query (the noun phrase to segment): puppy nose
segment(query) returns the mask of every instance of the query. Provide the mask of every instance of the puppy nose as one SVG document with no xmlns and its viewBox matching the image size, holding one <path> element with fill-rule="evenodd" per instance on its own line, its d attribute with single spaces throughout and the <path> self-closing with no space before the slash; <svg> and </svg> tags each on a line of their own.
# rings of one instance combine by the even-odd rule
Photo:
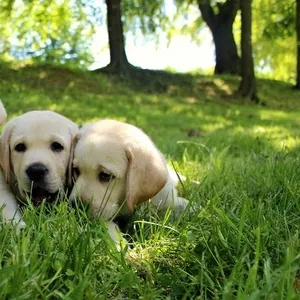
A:
<svg viewBox="0 0 300 300">
<path fill-rule="evenodd" d="M 26 169 L 26 172 L 30 180 L 33 181 L 37 182 L 42 180 L 47 174 L 49 170 L 48 169 L 46 166 L 40 163 L 35 163 L 31 165 Z"/>
</svg>

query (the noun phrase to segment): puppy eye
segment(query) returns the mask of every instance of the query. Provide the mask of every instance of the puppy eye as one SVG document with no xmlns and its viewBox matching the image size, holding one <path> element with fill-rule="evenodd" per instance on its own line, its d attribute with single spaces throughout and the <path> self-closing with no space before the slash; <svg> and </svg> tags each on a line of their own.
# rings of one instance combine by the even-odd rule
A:
<svg viewBox="0 0 300 300">
<path fill-rule="evenodd" d="M 61 144 L 57 142 L 54 142 L 51 144 L 51 148 L 53 152 L 61 152 L 64 148 Z"/>
<path fill-rule="evenodd" d="M 20 143 L 16 145 L 14 149 L 15 149 L 16 152 L 25 152 L 26 150 L 26 145 L 24 143 Z"/>
<path fill-rule="evenodd" d="M 98 174 L 98 178 L 100 182 L 109 182 L 110 180 L 115 178 L 115 176 L 109 173 L 102 171 Z"/>
</svg>

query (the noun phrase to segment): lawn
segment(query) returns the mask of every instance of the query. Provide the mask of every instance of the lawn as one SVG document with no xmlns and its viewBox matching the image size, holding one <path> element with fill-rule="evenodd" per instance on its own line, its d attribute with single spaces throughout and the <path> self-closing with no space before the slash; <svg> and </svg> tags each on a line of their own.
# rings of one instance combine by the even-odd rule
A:
<svg viewBox="0 0 300 300">
<path fill-rule="evenodd" d="M 131 123 L 141 128 L 149 135 L 178 171 L 186 176 L 187 180 L 180 188 L 182 195 L 190 200 L 192 208 L 176 221 L 169 220 L 167 216 L 160 218 L 148 211 L 146 206 L 139 207 L 129 224 L 125 235 L 131 247 L 127 252 L 117 252 L 100 220 L 91 220 L 81 211 L 70 210 L 66 202 L 51 208 L 43 206 L 36 210 L 30 207 L 23 212 L 28 226 L 17 237 L 13 227 L 4 224 L 0 233 L 0 299 L 234 299 L 298 299 L 300 290 L 300 167 L 299 150 L 300 142 L 300 93 L 292 89 L 290 85 L 282 82 L 259 80 L 258 84 L 262 105 L 255 105 L 233 96 L 238 84 L 238 79 L 233 77 L 206 77 L 198 75 L 175 76 L 170 80 L 150 81 L 143 85 L 105 77 L 100 75 L 51 67 L 29 67 L 16 69 L 0 64 L 0 95 L 6 107 L 10 118 L 32 109 L 50 109 L 63 114 L 80 124 L 102 118 L 113 118 Z"/>
</svg>

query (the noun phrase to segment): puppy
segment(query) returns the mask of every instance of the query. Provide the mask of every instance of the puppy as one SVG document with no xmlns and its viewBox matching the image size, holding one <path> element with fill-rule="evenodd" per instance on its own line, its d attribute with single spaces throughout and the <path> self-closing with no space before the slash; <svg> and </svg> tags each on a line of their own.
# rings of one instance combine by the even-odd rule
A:
<svg viewBox="0 0 300 300">
<path fill-rule="evenodd" d="M 18 229 L 22 228 L 26 225 L 25 224 L 18 209 L 17 201 L 6 183 L 5 184 L 5 179 L 2 171 L 0 169 L 0 208 L 2 209 L 2 213 L 4 218 L 4 220 L 12 220 L 18 224 Z M 5 108 L 1 100 L 0 101 L 0 125 L 1 125 L 6 121 L 7 115 Z"/>
<path fill-rule="evenodd" d="M 20 214 L 17 210 L 17 199 L 24 204 L 29 196 L 34 204 L 38 204 L 45 200 L 50 202 L 56 199 L 64 190 L 72 184 L 71 175 L 74 144 L 74 139 L 78 132 L 78 126 L 68 119 L 52 111 L 33 111 L 24 114 L 8 122 L 0 138 L 0 163 L 2 170 L 0 177 L 0 198 L 2 203 L 6 205 L 2 212 L 5 220 L 9 220 L 13 219 L 17 222 L 22 220 Z"/>
<path fill-rule="evenodd" d="M 178 197 L 176 188 L 177 178 L 167 166 L 165 159 L 147 135 L 135 126 L 114 120 L 104 120 L 84 126 L 79 133 L 74 155 L 74 172 L 78 175 L 70 197 L 71 201 L 78 198 L 90 205 L 91 216 L 99 215 L 106 220 L 111 220 L 117 215 L 129 214 L 133 213 L 135 206 L 150 199 L 158 211 L 165 211 L 169 208 L 176 213 L 182 212 L 189 202 L 185 199 Z M 117 242 L 116 226 L 112 223 L 108 223 L 109 231 L 112 238 Z"/>
</svg>

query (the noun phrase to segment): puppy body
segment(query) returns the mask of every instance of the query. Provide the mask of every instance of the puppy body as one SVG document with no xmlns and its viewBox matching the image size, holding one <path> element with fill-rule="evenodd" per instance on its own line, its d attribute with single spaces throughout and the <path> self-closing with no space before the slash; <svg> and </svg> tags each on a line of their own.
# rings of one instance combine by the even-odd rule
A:
<svg viewBox="0 0 300 300">
<path fill-rule="evenodd" d="M 20 213 L 18 209 L 18 205 L 16 199 L 13 194 L 8 185 L 6 184 L 3 172 L 0 169 L 0 207 L 2 210 L 2 214 L 5 221 L 12 221 L 17 223 L 18 224 L 18 228 L 22 228 L 26 225 L 25 224 Z M 0 101 L 0 125 L 1 125 L 6 121 L 7 115 L 5 108 L 1 100 Z"/>
<path fill-rule="evenodd" d="M 20 214 L 17 210 L 17 203 L 16 198 L 22 202 L 26 202 L 27 196 L 30 196 L 33 202 L 37 204 L 45 199 L 50 201 L 55 199 L 60 192 L 63 191 L 71 180 L 70 176 L 73 153 L 73 141 L 78 132 L 78 127 L 70 120 L 56 113 L 49 111 L 33 111 L 24 114 L 8 122 L 1 136 L 0 157 L 0 163 L 3 172 L 0 177 L 0 197 L 5 206 L 3 210 L 3 214 L 5 221 L 14 218 L 15 222 L 20 220 Z"/>
<path fill-rule="evenodd" d="M 25 223 L 22 218 L 22 216 L 19 210 L 17 201 L 14 195 L 9 187 L 6 183 L 2 172 L 0 170 L 0 207 L 2 211 L 3 220 L 7 222 L 7 221 L 11 221 L 16 224 L 17 224 L 19 230 L 20 229 L 25 227 Z"/>
<path fill-rule="evenodd" d="M 84 126 L 80 132 L 77 144 L 75 148 L 74 162 L 74 166 L 78 173 L 78 177 L 76 181 L 70 197 L 72 199 L 80 198 L 82 201 L 87 202 L 91 205 L 90 213 L 94 216 L 98 215 L 107 220 L 112 220 L 117 214 L 129 214 L 133 212 L 135 206 L 140 203 L 152 199 L 153 206 L 159 211 L 164 211 L 169 208 L 176 212 L 181 211 L 187 206 L 188 200 L 178 197 L 176 187 L 177 181 L 173 173 L 168 167 L 164 158 L 147 135 L 135 126 L 122 122 L 111 120 L 103 120 L 98 122 Z M 109 226 L 110 233 L 114 240 L 117 235 L 111 233 L 113 226 Z"/>
<path fill-rule="evenodd" d="M 171 210 L 173 218 L 177 218 L 186 208 L 189 202 L 184 198 L 178 196 L 178 192 L 176 188 L 179 182 L 179 177 L 183 182 L 185 178 L 183 178 L 168 166 L 168 178 L 167 182 L 161 191 L 160 191 L 151 199 L 150 203 L 150 207 L 156 212 L 165 212 L 169 209 Z"/>
<path fill-rule="evenodd" d="M 1 100 L 0 101 L 0 125 L 1 125 L 6 121 L 7 115 L 6 110 Z"/>
</svg>

